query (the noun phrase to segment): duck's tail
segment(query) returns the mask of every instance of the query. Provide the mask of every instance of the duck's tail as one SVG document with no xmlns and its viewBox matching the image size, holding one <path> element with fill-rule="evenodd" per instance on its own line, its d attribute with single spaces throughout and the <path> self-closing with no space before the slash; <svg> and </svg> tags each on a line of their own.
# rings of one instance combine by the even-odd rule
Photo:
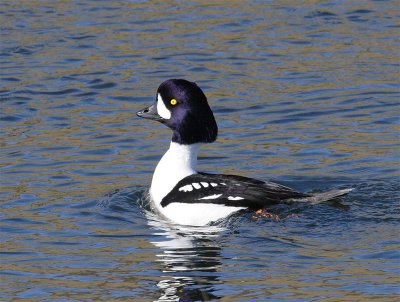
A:
<svg viewBox="0 0 400 302">
<path fill-rule="evenodd" d="M 347 189 L 333 190 L 325 192 L 319 193 L 310 193 L 310 196 L 299 199 L 294 199 L 291 201 L 298 202 L 304 202 L 312 204 L 316 204 L 327 201 L 333 200 L 341 197 L 347 194 L 351 191 L 353 190 L 353 188 L 349 188 Z"/>
</svg>

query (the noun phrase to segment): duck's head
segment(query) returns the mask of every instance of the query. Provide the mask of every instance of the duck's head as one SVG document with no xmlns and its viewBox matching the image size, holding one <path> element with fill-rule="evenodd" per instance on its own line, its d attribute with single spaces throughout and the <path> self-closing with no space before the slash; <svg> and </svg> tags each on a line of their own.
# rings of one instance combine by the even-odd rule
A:
<svg viewBox="0 0 400 302">
<path fill-rule="evenodd" d="M 181 144 L 206 143 L 210 143 L 216 140 L 218 129 L 214 116 L 208 104 L 206 96 L 196 83 L 181 79 L 171 79 L 163 82 L 158 88 L 157 93 L 156 102 L 151 106 L 137 112 L 138 116 L 144 118 L 161 122 L 171 128 L 173 132 L 172 141 Z"/>
</svg>

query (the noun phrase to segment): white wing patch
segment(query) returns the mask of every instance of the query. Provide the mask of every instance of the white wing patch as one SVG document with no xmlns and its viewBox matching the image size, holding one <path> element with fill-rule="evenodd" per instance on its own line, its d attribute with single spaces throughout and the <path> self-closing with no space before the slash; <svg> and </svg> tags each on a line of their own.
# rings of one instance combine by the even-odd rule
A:
<svg viewBox="0 0 400 302">
<path fill-rule="evenodd" d="M 238 196 L 234 197 L 230 196 L 229 195 L 228 200 L 233 200 L 231 201 L 238 200 L 242 200 L 245 198 Z"/>
<path fill-rule="evenodd" d="M 207 188 L 209 185 L 209 183 L 205 182 L 200 182 L 201 185 L 205 188 Z"/>
<path fill-rule="evenodd" d="M 160 94 L 158 94 L 157 99 L 157 112 L 162 118 L 166 119 L 170 119 L 171 117 L 171 113 L 166 107 L 162 98 Z"/>
<path fill-rule="evenodd" d="M 201 187 L 202 186 L 198 183 L 192 183 L 192 186 L 196 189 L 200 189 Z"/>
<path fill-rule="evenodd" d="M 203 200 L 216 199 L 220 197 L 221 196 L 223 195 L 221 194 L 213 194 L 215 195 L 206 196 L 199 199 L 199 200 Z"/>
<path fill-rule="evenodd" d="M 210 183 L 212 187 L 216 187 L 218 185 L 215 183 Z"/>
<path fill-rule="evenodd" d="M 182 187 L 179 188 L 179 191 L 188 192 L 192 191 L 193 189 L 192 185 L 188 184 L 189 185 L 186 185 Z"/>
</svg>

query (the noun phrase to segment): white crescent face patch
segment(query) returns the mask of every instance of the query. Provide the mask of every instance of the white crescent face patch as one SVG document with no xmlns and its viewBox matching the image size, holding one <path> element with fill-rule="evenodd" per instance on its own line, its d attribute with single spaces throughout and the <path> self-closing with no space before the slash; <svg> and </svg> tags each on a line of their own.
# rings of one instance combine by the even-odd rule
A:
<svg viewBox="0 0 400 302">
<path fill-rule="evenodd" d="M 163 100 L 160 94 L 158 94 L 157 99 L 157 111 L 160 116 L 165 119 L 170 119 L 171 117 L 171 113 L 167 108 L 165 105 Z"/>
</svg>

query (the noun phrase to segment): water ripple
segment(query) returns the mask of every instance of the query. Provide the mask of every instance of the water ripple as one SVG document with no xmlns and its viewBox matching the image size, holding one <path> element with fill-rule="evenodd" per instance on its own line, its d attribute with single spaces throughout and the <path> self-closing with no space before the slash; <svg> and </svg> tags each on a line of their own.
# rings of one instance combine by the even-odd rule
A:
<svg viewBox="0 0 400 302">
<path fill-rule="evenodd" d="M 398 275 L 399 174 L 398 157 L 398 87 L 397 6 L 391 1 L 371 1 L 356 3 L 339 1 L 315 3 L 311 6 L 295 1 L 270 3 L 266 1 L 211 5 L 201 2 L 180 2 L 179 9 L 167 2 L 128 1 L 123 3 L 110 1 L 93 2 L 55 1 L 44 4 L 36 1 L 4 2 L 0 3 L 2 41 L 0 48 L 0 113 L 1 243 L 3 300 L 134 300 L 157 301 L 238 300 L 259 301 L 297 300 L 397 300 L 395 279 Z M 219 124 L 218 143 L 205 145 L 200 157 L 199 168 L 204 171 L 238 174 L 266 180 L 271 179 L 303 191 L 321 191 L 333 188 L 355 188 L 346 198 L 332 203 L 276 207 L 271 218 L 247 212 L 203 228 L 181 227 L 166 221 L 152 211 L 148 201 L 148 189 L 155 166 L 166 147 L 172 133 L 162 125 L 137 119 L 135 112 L 154 102 L 157 85 L 169 77 L 183 77 L 196 82 L 204 89 Z"/>
</svg>

